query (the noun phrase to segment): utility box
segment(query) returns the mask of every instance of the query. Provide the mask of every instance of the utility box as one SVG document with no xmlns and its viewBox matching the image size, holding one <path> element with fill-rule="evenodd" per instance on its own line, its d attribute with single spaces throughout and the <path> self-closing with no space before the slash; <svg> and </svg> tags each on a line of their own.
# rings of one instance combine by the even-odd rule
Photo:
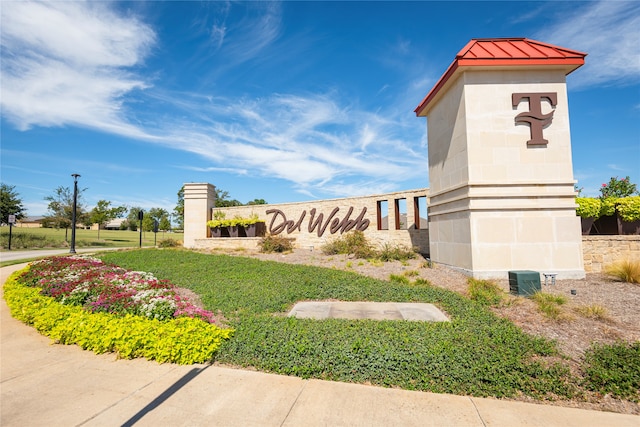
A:
<svg viewBox="0 0 640 427">
<path fill-rule="evenodd" d="M 519 271 L 508 271 L 509 281 L 510 293 L 519 296 L 530 296 L 537 292 L 541 291 L 540 273 L 534 271 L 523 270 Z"/>
</svg>

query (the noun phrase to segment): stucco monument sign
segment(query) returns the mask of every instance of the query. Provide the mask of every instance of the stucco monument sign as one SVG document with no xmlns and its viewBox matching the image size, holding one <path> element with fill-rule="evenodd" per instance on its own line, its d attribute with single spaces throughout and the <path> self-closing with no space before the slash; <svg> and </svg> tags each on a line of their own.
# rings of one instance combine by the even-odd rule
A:
<svg viewBox="0 0 640 427">
<path fill-rule="evenodd" d="M 506 277 L 509 270 L 531 270 L 557 273 L 559 278 L 584 278 L 580 222 L 576 212 L 566 81 L 566 76 L 584 63 L 584 53 L 524 38 L 504 39 L 473 39 L 459 52 L 448 69 L 415 110 L 417 116 L 428 118 L 429 197 L 430 254 L 433 261 L 457 267 L 476 277 Z"/>
<path fill-rule="evenodd" d="M 456 56 L 453 62 L 415 110 L 417 117 L 428 117 L 428 168 L 430 188 L 354 198 L 226 208 L 226 217 L 257 215 L 269 225 L 268 232 L 294 238 L 299 248 L 318 246 L 333 236 L 360 229 L 375 244 L 401 244 L 416 247 L 436 263 L 449 265 L 478 278 L 506 278 L 509 271 L 524 270 L 556 274 L 558 278 L 584 278 L 580 219 L 576 214 L 566 76 L 584 64 L 584 53 L 525 38 L 472 39 Z M 257 243 L 230 239 L 212 239 L 206 223 L 212 216 L 215 203 L 215 188 L 209 183 L 185 183 L 185 247 L 237 247 Z"/>
</svg>

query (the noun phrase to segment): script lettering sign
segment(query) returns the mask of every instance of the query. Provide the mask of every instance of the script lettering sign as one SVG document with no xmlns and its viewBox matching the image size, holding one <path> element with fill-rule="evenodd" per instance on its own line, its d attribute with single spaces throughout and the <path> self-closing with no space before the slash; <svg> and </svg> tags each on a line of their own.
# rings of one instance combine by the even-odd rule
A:
<svg viewBox="0 0 640 427">
<path fill-rule="evenodd" d="M 366 230 L 370 224 L 370 220 L 364 218 L 367 208 L 363 208 L 358 216 L 353 219 L 350 218 L 355 208 L 350 207 L 347 211 L 345 216 L 341 219 L 338 215 L 340 208 L 335 207 L 325 219 L 324 213 L 320 213 L 314 208 L 309 211 L 309 217 L 307 229 L 309 233 L 316 232 L 319 238 L 323 235 L 328 228 L 331 234 L 348 232 L 353 229 L 360 231 Z M 266 211 L 266 215 L 273 215 L 269 225 L 269 233 L 273 235 L 277 235 L 285 231 L 289 234 L 295 231 L 301 232 L 303 222 L 307 215 L 306 209 L 302 212 L 297 220 L 287 219 L 286 215 L 281 209 L 270 209 Z"/>
</svg>

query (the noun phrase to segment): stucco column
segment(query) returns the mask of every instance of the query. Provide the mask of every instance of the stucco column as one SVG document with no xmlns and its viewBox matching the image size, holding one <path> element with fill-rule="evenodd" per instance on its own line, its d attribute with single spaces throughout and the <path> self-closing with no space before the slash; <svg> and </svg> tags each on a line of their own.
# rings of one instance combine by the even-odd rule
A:
<svg viewBox="0 0 640 427">
<path fill-rule="evenodd" d="M 215 205 L 215 188 L 212 184 L 206 183 L 184 183 L 184 247 L 191 248 L 195 247 L 195 240 L 210 237 L 210 232 L 206 222 L 212 218 L 212 210 Z"/>
<path fill-rule="evenodd" d="M 506 278 L 509 270 L 533 270 L 542 273 L 557 273 L 559 278 L 584 278 L 580 221 L 576 214 L 566 75 L 582 65 L 586 54 L 528 39 L 474 39 L 458 53 L 455 60 L 415 111 L 418 116 L 428 117 L 428 150 L 430 187 L 429 220 L 431 258 L 436 262 L 456 267 L 475 277 L 486 278 Z"/>
</svg>

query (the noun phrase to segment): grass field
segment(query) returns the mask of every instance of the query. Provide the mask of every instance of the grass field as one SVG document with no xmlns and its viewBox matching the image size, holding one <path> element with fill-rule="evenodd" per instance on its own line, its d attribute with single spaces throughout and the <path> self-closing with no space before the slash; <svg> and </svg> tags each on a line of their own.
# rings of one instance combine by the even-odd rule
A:
<svg viewBox="0 0 640 427">
<path fill-rule="evenodd" d="M 206 309 L 221 312 L 235 331 L 233 338 L 222 346 L 215 359 L 222 363 L 301 377 L 372 384 L 416 390 L 496 397 L 525 395 L 540 399 L 570 399 L 581 393 L 580 379 L 574 378 L 558 353 L 555 343 L 525 334 L 510 322 L 496 316 L 486 307 L 460 295 L 425 283 L 400 283 L 378 280 L 345 271 L 309 266 L 295 265 L 224 255 L 210 255 L 181 250 L 135 250 L 100 254 L 101 259 L 130 269 L 148 271 L 179 286 L 191 289 L 200 295 Z M 330 299 L 349 301 L 393 301 L 434 303 L 452 318 L 448 323 L 330 319 L 322 321 L 290 318 L 284 315 L 296 301 Z"/>
<path fill-rule="evenodd" d="M 13 227 L 12 232 L 11 250 L 62 248 L 70 247 L 68 243 L 71 239 L 71 230 L 44 228 L 29 228 Z M 140 235 L 138 231 L 114 230 L 100 230 L 98 240 L 98 230 L 77 229 L 76 234 L 76 247 L 138 247 Z M 8 248 L 9 226 L 2 226 L 0 230 L 0 245 L 3 251 Z M 182 241 L 182 233 L 157 232 L 157 241 L 170 238 Z M 154 232 L 143 232 L 142 246 L 154 246 Z"/>
</svg>

